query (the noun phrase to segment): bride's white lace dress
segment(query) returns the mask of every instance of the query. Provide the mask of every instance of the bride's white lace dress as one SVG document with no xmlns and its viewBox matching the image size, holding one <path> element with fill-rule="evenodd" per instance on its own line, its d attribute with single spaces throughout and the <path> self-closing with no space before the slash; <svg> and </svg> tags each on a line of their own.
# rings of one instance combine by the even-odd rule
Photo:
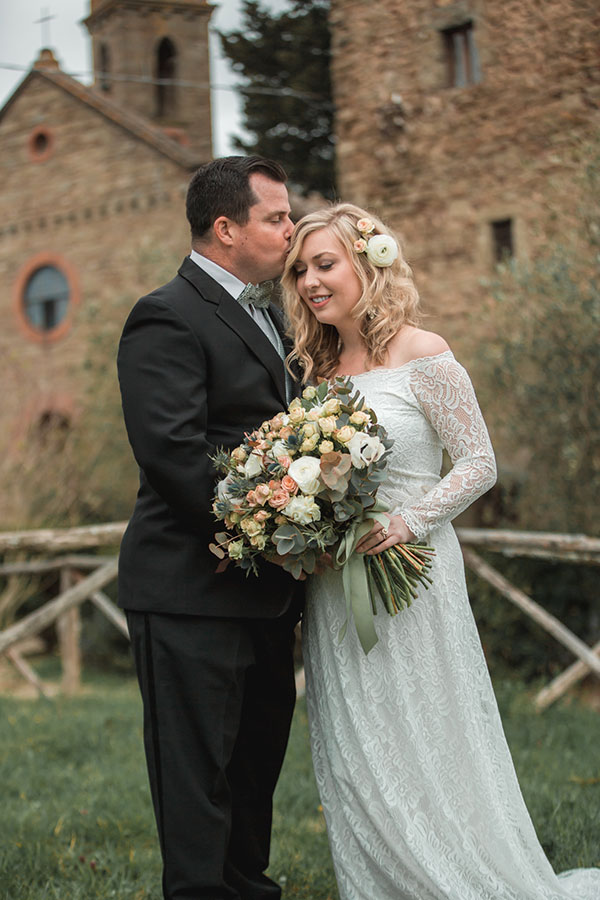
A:
<svg viewBox="0 0 600 900">
<path fill-rule="evenodd" d="M 461 551 L 450 521 L 495 482 L 495 462 L 489 438 L 467 373 L 449 351 L 392 369 L 378 369 L 351 378 L 395 440 L 388 466 L 389 479 L 379 493 L 419 538 L 425 537 L 437 549 L 432 572 L 434 586 L 393 619 L 382 610 L 375 620 L 379 641 L 366 658 L 351 623 L 343 642 L 337 641 L 346 614 L 340 573 L 331 571 L 309 580 L 303 644 L 307 678 L 307 696 L 314 767 L 326 820 L 341 900 L 600 900 L 600 869 L 580 870 L 556 877 L 540 846 L 518 785 L 466 591 Z M 454 467 L 441 481 L 439 476 L 443 446 L 448 450 Z"/>
</svg>

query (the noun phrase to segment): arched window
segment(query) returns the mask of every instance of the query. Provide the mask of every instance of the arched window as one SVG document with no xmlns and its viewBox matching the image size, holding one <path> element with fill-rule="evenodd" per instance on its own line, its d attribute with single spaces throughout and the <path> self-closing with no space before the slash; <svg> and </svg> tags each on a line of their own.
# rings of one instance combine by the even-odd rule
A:
<svg viewBox="0 0 600 900">
<path fill-rule="evenodd" d="M 48 332 L 53 330 L 62 322 L 66 315 L 70 297 L 70 288 L 67 280 L 60 270 L 52 266 L 47 265 L 39 268 L 31 275 L 25 286 L 23 297 L 23 306 L 26 317 L 31 325 L 40 332 Z"/>
<path fill-rule="evenodd" d="M 102 42 L 99 49 L 99 64 L 100 86 L 101 90 L 108 93 L 111 89 L 110 70 L 110 51 L 108 45 Z"/>
<path fill-rule="evenodd" d="M 162 118 L 173 113 L 176 106 L 176 84 L 163 82 L 174 82 L 177 72 L 177 53 L 174 43 L 166 36 L 160 42 L 157 49 L 156 66 L 156 77 L 158 82 L 156 86 L 156 118 Z"/>
</svg>

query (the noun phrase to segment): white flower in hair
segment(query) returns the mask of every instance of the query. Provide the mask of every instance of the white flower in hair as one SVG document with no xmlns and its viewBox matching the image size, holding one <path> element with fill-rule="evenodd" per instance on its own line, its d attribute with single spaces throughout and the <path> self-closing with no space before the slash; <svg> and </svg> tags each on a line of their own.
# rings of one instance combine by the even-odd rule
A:
<svg viewBox="0 0 600 900">
<path fill-rule="evenodd" d="M 367 244 L 366 251 L 367 257 L 372 264 L 377 267 L 387 267 L 392 265 L 399 255 L 399 249 L 395 240 L 390 235 L 379 234 L 370 238 Z"/>
</svg>

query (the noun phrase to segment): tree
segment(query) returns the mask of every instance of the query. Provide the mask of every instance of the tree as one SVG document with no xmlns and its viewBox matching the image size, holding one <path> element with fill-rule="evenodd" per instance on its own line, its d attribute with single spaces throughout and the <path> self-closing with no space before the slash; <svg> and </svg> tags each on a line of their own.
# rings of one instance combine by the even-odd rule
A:
<svg viewBox="0 0 600 900">
<path fill-rule="evenodd" d="M 247 83 L 239 89 L 243 99 L 244 127 L 254 137 L 246 141 L 237 136 L 235 146 L 245 153 L 257 154 L 280 161 L 288 173 L 292 188 L 304 194 L 315 191 L 331 198 L 335 197 L 334 166 L 333 110 L 329 69 L 330 37 L 327 19 L 329 0 L 291 0 L 291 8 L 277 15 L 261 7 L 257 0 L 244 0 L 242 29 L 220 35 L 224 52 L 232 62 L 234 70 L 243 74 Z"/>
<path fill-rule="evenodd" d="M 495 337 L 482 343 L 474 371 L 480 400 L 492 434 L 499 465 L 499 481 L 495 493 L 497 503 L 490 525 L 529 530 L 600 535 L 600 406 L 597 401 L 600 375 L 600 151 L 586 143 L 565 171 L 584 160 L 581 177 L 571 187 L 580 204 L 555 211 L 555 221 L 561 224 L 561 241 L 549 241 L 545 251 L 531 262 L 504 261 L 490 285 L 489 309 L 476 312 L 492 324 Z M 530 677 L 555 675 L 572 660 L 571 655 L 515 608 L 500 599 L 485 584 L 469 576 L 474 612 L 492 669 Z M 510 560 L 493 558 L 505 575 L 592 645 L 599 639 L 600 627 L 597 599 L 597 567 L 518 558 Z"/>
<path fill-rule="evenodd" d="M 483 354 L 477 369 L 484 409 L 495 428 L 495 442 L 500 460 L 521 471 L 513 514 L 513 527 L 600 535 L 600 407 L 597 401 L 600 381 L 600 216 L 600 152 L 593 153 L 588 146 L 581 155 L 589 161 L 581 178 L 581 201 L 575 226 L 561 243 L 549 244 L 546 252 L 531 263 L 508 262 L 499 267 L 497 279 L 491 284 L 490 320 L 494 323 L 496 339 L 482 347 Z M 568 224 L 566 210 L 559 218 Z"/>
</svg>

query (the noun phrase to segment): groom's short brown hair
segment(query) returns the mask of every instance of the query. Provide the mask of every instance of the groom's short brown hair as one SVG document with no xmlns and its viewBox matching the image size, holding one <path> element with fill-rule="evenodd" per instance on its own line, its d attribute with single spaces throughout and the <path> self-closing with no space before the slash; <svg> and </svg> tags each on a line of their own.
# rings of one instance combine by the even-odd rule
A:
<svg viewBox="0 0 600 900">
<path fill-rule="evenodd" d="M 209 230 L 218 217 L 225 216 L 238 224 L 243 225 L 249 220 L 249 210 L 258 200 L 250 187 L 249 176 L 259 172 L 274 181 L 282 183 L 287 182 L 287 176 L 280 163 L 258 156 L 231 156 L 217 159 L 199 168 L 191 179 L 186 196 L 186 213 L 191 229 L 192 240 L 202 238 Z"/>
</svg>

